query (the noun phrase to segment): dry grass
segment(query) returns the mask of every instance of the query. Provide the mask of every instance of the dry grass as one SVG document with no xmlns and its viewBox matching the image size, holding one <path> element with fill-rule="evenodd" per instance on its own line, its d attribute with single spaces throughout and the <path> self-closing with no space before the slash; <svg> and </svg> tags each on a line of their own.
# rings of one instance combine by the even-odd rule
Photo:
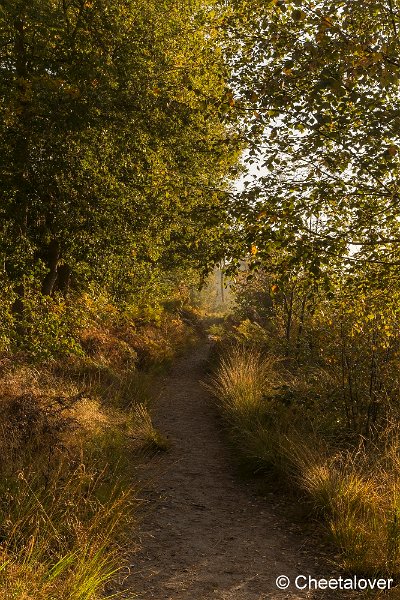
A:
<svg viewBox="0 0 400 600">
<path fill-rule="evenodd" d="M 276 359 L 269 357 L 263 357 L 259 351 L 255 349 L 250 352 L 239 346 L 235 346 L 221 358 L 217 377 L 212 379 L 208 387 L 218 400 L 222 411 L 226 418 L 234 421 L 238 419 L 243 420 L 252 419 L 265 413 L 268 401 L 274 396 L 279 380 L 275 367 Z"/>
<path fill-rule="evenodd" d="M 131 419 L 131 431 L 130 436 L 147 452 L 155 452 L 168 450 L 169 446 L 168 440 L 161 435 L 154 426 L 148 409 L 145 405 L 140 403 L 133 408 Z"/>
<path fill-rule="evenodd" d="M 286 406 L 276 400 L 279 386 L 283 383 L 282 374 L 276 371 L 279 365 L 272 357 L 264 357 L 258 352 L 236 346 L 223 357 L 209 387 L 215 396 L 229 431 L 231 440 L 247 467 L 254 471 L 273 469 L 283 475 L 290 484 L 303 493 L 326 523 L 331 537 L 341 551 L 340 567 L 354 573 L 400 575 L 400 426 L 394 423 L 382 433 L 379 443 L 373 444 L 364 440 L 354 450 L 337 450 L 307 425 L 307 420 L 301 420 L 295 406 Z"/>
<path fill-rule="evenodd" d="M 5 357 L 0 363 L 0 451 L 2 458 L 0 466 L 0 600 L 96 600 L 104 597 L 105 590 L 124 563 L 125 534 L 133 530 L 135 508 L 134 479 L 135 467 L 145 456 L 167 449 L 168 445 L 153 425 L 149 406 L 153 395 L 154 375 L 135 368 L 139 353 L 145 354 L 146 340 L 151 339 L 148 355 L 164 359 L 171 356 L 176 342 L 170 340 L 167 350 L 162 354 L 163 341 L 173 327 L 172 323 L 161 332 L 147 329 L 145 339 L 137 333 L 125 333 L 123 339 L 108 331 L 88 330 L 82 337 L 87 355 L 35 365 L 27 363 L 24 357 Z M 140 352 L 130 344 L 129 336 L 142 346 Z"/>
<path fill-rule="evenodd" d="M 105 583 L 111 579 L 117 569 L 117 539 L 132 517 L 134 503 L 127 493 L 111 488 L 105 471 L 88 471 L 86 465 L 79 465 L 74 469 L 60 463 L 56 472 L 49 474 L 45 477 L 28 470 L 18 473 L 17 477 L 2 481 L 2 500 L 0 510 L 1 522 L 2 550 L 0 576 L 0 598 L 22 600 L 92 600 L 101 596 Z"/>
</svg>

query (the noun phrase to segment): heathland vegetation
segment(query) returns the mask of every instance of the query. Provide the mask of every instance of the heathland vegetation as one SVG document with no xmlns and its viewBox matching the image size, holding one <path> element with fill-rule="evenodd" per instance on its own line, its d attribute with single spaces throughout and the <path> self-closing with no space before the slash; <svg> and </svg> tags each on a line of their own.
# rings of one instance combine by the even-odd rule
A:
<svg viewBox="0 0 400 600">
<path fill-rule="evenodd" d="M 123 565 L 124 533 L 129 532 L 135 509 L 134 466 L 143 454 L 165 449 L 165 441 L 154 429 L 149 411 L 153 376 L 191 338 L 190 314 L 182 312 L 206 271 L 224 255 L 221 245 L 228 228 L 228 192 L 241 148 L 228 84 L 229 70 L 224 61 L 208 2 L 73 0 L 7 0 L 0 5 L 0 366 L 0 597 L 9 600 L 91 600 L 98 598 Z"/>
<path fill-rule="evenodd" d="M 282 474 L 287 484 L 300 489 L 314 511 L 322 517 L 341 552 L 341 564 L 351 571 L 400 575 L 400 401 L 400 278 L 399 274 L 400 78 L 399 48 L 400 8 L 399 0 L 239 0 L 178 2 L 165 0 L 4 0 L 0 5 L 0 505 L 0 598 L 20 600 L 96 600 L 115 578 L 122 562 L 127 526 L 135 517 L 134 466 L 144 454 L 166 449 L 166 441 L 153 427 L 149 406 L 155 375 L 190 338 L 194 291 L 219 262 L 235 285 L 236 307 L 225 327 L 214 326 L 212 334 L 220 340 L 222 357 L 211 384 L 233 442 L 250 472 Z"/>
<path fill-rule="evenodd" d="M 250 3 L 239 1 L 228 25 L 242 42 L 231 56 L 236 93 L 235 102 L 247 127 L 249 173 L 235 208 L 237 239 L 246 258 L 236 276 L 237 308 L 227 327 L 212 330 L 225 349 L 212 386 L 233 441 L 244 463 L 255 473 L 275 473 L 304 494 L 317 514 L 321 515 L 341 553 L 340 564 L 351 572 L 400 574 L 399 483 L 400 479 L 399 278 L 399 99 L 400 65 L 398 61 L 400 10 L 398 1 L 334 2 L 292 1 L 252 2 L 256 17 L 238 18 Z"/>
</svg>

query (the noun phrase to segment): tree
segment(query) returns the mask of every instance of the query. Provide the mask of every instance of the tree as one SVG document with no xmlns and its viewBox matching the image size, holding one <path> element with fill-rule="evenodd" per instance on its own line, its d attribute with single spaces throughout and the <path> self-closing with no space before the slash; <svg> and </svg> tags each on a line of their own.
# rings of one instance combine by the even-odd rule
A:
<svg viewBox="0 0 400 600">
<path fill-rule="evenodd" d="M 389 267 L 398 265 L 399 217 L 399 129 L 400 119 L 399 96 L 399 50 L 400 4 L 395 0 L 349 2 L 275 0 L 267 3 L 235 1 L 228 26 L 236 45 L 230 48 L 234 74 L 233 86 L 237 95 L 236 106 L 246 119 L 249 148 L 248 162 L 261 168 L 255 180 L 249 184 L 237 205 L 238 220 L 243 222 L 247 247 L 254 242 L 258 247 L 260 260 L 270 244 L 284 245 L 296 261 L 302 261 L 317 275 L 324 271 L 323 264 L 350 264 L 367 261 Z"/>
<path fill-rule="evenodd" d="M 5 0 L 0 7 L 1 162 L 0 167 L 2 240 L 0 250 L 17 295 L 16 314 L 23 309 L 24 286 L 30 278 L 41 283 L 42 294 L 52 294 L 57 287 L 65 292 L 72 271 L 77 282 L 96 281 L 118 293 L 128 288 L 132 273 L 140 269 L 140 262 L 173 266 L 186 257 L 190 264 L 205 265 L 204 245 L 221 247 L 216 225 L 227 220 L 227 184 L 240 148 L 235 125 L 227 122 L 226 80 L 228 72 L 215 39 L 208 35 L 207 3 L 134 2 L 130 0 L 35 0 L 31 2 Z"/>
</svg>

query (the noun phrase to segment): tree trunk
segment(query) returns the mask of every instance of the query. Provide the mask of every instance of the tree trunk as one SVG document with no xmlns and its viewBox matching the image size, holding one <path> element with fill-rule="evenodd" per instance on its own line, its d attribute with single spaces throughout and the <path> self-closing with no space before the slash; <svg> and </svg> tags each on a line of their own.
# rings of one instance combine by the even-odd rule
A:
<svg viewBox="0 0 400 600">
<path fill-rule="evenodd" d="M 13 220 L 16 240 L 20 241 L 17 245 L 20 252 L 24 252 L 25 242 L 27 237 L 28 221 L 28 181 L 30 116 L 29 101 L 27 94 L 28 74 L 24 19 L 23 14 L 14 21 L 15 38 L 14 42 L 15 64 L 15 73 L 17 77 L 17 113 L 19 117 L 15 133 L 13 165 L 14 169 L 13 186 L 15 190 L 15 200 L 13 212 L 10 216 Z M 24 336 L 23 325 L 24 299 L 25 295 L 23 270 L 20 266 L 20 260 L 17 256 L 14 264 L 10 264 L 10 275 L 15 282 L 15 290 L 17 297 L 12 306 L 12 312 L 14 316 L 18 335 Z"/>
<path fill-rule="evenodd" d="M 50 243 L 48 247 L 46 258 L 46 262 L 49 270 L 42 284 L 42 295 L 51 295 L 53 291 L 57 278 L 58 274 L 58 263 L 60 256 L 60 245 L 58 241 L 54 239 Z"/>
<path fill-rule="evenodd" d="M 68 293 L 70 285 L 72 269 L 68 264 L 63 264 L 58 266 L 57 273 L 56 289 L 60 291 L 64 296 Z"/>
</svg>

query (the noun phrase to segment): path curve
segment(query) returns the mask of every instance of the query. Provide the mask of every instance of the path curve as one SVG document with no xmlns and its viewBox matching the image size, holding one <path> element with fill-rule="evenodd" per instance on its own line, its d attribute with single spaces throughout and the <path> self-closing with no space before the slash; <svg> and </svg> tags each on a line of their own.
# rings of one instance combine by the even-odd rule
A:
<svg viewBox="0 0 400 600">
<path fill-rule="evenodd" d="M 126 584 L 137 592 L 137 600 L 249 600 L 315 598 L 311 594 L 304 592 L 278 592 L 275 583 L 276 576 L 285 574 L 292 579 L 299 574 L 314 574 L 315 563 L 303 539 L 285 531 L 286 525 L 267 502 L 253 493 L 251 487 L 240 481 L 235 476 L 209 397 L 199 381 L 204 378 L 209 346 L 204 343 L 179 360 L 168 377 L 155 410 L 155 426 L 171 440 L 171 450 L 158 460 L 154 460 L 147 467 L 148 480 L 145 498 L 147 507 L 140 528 L 140 550 L 132 556 L 131 573 Z"/>
</svg>

